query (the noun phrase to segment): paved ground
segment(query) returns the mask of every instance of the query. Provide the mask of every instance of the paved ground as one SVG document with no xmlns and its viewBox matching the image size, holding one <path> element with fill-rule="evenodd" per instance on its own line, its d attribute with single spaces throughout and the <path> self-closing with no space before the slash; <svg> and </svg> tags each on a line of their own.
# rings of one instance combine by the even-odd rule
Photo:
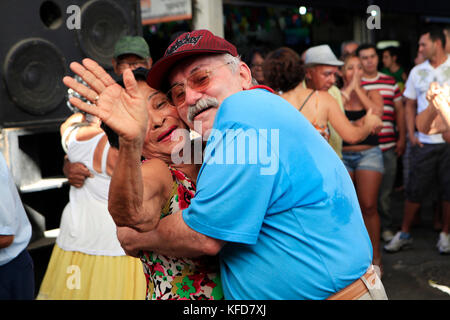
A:
<svg viewBox="0 0 450 320">
<path fill-rule="evenodd" d="M 440 255 L 436 247 L 439 233 L 433 229 L 431 204 L 427 203 L 422 207 L 420 223 L 414 227 L 411 231 L 414 241 L 410 249 L 406 249 L 397 253 L 383 253 L 384 275 L 382 279 L 389 298 L 393 300 L 414 300 L 418 299 L 423 300 L 450 300 L 450 255 Z M 403 210 L 403 196 L 401 192 L 394 193 L 394 206 L 393 214 L 396 225 L 400 227 Z M 430 285 L 430 281 L 443 286 L 442 290 L 448 290 L 448 294 Z"/>
<path fill-rule="evenodd" d="M 450 293 L 446 293 L 430 285 L 428 281 L 432 281 L 438 285 L 445 286 L 442 290 L 448 289 L 450 292 L 450 255 L 440 255 L 436 248 L 436 244 L 438 236 L 438 232 L 433 230 L 432 221 L 432 211 L 430 205 L 425 205 L 421 212 L 421 223 L 413 228 L 412 232 L 414 240 L 413 246 L 409 249 L 393 254 L 383 253 L 384 275 L 382 279 L 389 298 L 392 300 L 450 300 Z M 37 292 L 44 273 L 52 250 L 51 239 L 46 241 L 46 245 L 30 250 L 35 263 L 36 283 L 36 292 Z M 395 224 L 399 226 L 402 218 L 403 198 L 401 191 L 394 194 L 393 212 Z"/>
</svg>

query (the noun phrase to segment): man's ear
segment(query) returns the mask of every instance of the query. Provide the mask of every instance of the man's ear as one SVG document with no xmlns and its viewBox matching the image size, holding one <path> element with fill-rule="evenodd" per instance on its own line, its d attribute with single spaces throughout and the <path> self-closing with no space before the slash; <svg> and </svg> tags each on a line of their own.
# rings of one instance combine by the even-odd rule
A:
<svg viewBox="0 0 450 320">
<path fill-rule="evenodd" d="M 244 90 L 249 89 L 253 86 L 252 83 L 252 78 L 251 71 L 247 64 L 243 62 L 240 62 L 240 65 L 239 70 L 241 79 L 242 87 Z"/>
<path fill-rule="evenodd" d="M 311 77 L 312 68 L 306 68 L 305 71 L 305 79 L 311 80 L 312 76 Z"/>
</svg>

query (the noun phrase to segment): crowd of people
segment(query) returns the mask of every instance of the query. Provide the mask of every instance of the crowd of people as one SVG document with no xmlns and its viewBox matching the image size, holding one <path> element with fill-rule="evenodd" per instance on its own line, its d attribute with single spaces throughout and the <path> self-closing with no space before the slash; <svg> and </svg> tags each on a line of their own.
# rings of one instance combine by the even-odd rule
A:
<svg viewBox="0 0 450 320">
<path fill-rule="evenodd" d="M 443 30 L 434 28 L 421 32 L 416 66 L 409 73 L 400 65 L 398 48 L 389 47 L 380 50 L 373 45 L 347 41 L 342 44 L 339 60 L 328 45 L 312 46 L 301 55 L 287 46 L 271 50 L 254 48 L 243 61 L 234 45 L 206 30 L 196 30 L 178 35 L 168 47 L 163 57 L 153 65 L 147 43 L 140 37 L 124 37 L 117 43 L 113 60 L 114 71 L 120 79 L 114 79 L 95 61 L 88 59 L 69 65 L 76 77 L 65 77 L 64 82 L 71 92 L 68 102 L 75 113 L 61 127 L 62 144 L 67 153 L 64 171 L 71 185 L 70 201 L 63 212 L 59 234 L 37 299 L 287 299 L 388 299 L 381 280 L 383 274 L 382 251 L 395 252 L 412 243 L 411 225 L 428 191 L 437 184 L 439 238 L 437 245 L 440 253 L 450 253 L 449 225 L 450 221 L 450 62 L 446 36 Z M 404 167 L 405 203 L 401 230 L 396 232 L 393 220 L 391 200 L 400 159 Z M 67 282 L 68 269 L 75 265 L 82 276 L 75 291 Z M 0 245 L 11 245 L 7 234 L 0 223 Z M 193 151 L 199 144 L 202 150 L 201 160 Z M 263 150 L 275 155 L 269 164 Z M 191 131 L 198 131 L 198 138 L 192 139 Z"/>
</svg>

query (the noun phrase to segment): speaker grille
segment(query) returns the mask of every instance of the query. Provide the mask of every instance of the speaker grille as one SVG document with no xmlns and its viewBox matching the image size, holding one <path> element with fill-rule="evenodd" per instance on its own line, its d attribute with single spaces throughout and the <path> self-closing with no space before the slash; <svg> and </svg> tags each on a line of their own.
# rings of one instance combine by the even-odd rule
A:
<svg viewBox="0 0 450 320">
<path fill-rule="evenodd" d="M 11 99 L 15 104 L 25 111 L 33 115 L 44 115 L 58 107 L 58 106 L 65 97 L 66 89 L 61 80 L 66 73 L 66 62 L 64 57 L 58 48 L 47 40 L 36 38 L 30 38 L 19 41 L 9 50 L 4 63 L 4 73 L 6 86 Z"/>
<path fill-rule="evenodd" d="M 113 2 L 106 0 L 91 0 L 81 8 L 81 27 L 77 33 L 80 46 L 85 54 L 89 57 L 95 60 L 105 67 L 112 67 L 111 60 L 113 56 L 114 46 L 118 39 L 125 35 L 130 34 L 130 23 L 124 10 Z"/>
</svg>

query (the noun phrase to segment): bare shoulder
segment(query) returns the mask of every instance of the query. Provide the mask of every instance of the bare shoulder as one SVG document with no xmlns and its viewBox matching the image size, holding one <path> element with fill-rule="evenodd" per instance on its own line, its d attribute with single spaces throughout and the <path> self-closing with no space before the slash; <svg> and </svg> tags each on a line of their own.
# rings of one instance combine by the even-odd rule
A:
<svg viewBox="0 0 450 320">
<path fill-rule="evenodd" d="M 332 95 L 326 91 L 319 91 L 318 94 L 319 103 L 324 106 L 328 108 L 335 107 L 333 106 L 339 107 L 338 103 Z"/>
<path fill-rule="evenodd" d="M 327 101 L 335 101 L 335 100 L 331 94 L 326 91 L 317 91 L 318 97 L 321 99 L 323 99 Z"/>
<path fill-rule="evenodd" d="M 173 181 L 171 173 L 169 168 L 167 164 L 163 161 L 157 158 L 153 158 L 146 161 L 142 164 L 142 175 L 144 179 L 144 183 L 153 181 L 153 183 L 157 181 L 163 185 L 171 187 Z"/>
<path fill-rule="evenodd" d="M 314 90 L 313 89 L 305 88 L 301 88 L 301 90 L 297 91 L 297 95 L 299 99 L 303 101 L 304 100 L 314 92 Z"/>
</svg>

